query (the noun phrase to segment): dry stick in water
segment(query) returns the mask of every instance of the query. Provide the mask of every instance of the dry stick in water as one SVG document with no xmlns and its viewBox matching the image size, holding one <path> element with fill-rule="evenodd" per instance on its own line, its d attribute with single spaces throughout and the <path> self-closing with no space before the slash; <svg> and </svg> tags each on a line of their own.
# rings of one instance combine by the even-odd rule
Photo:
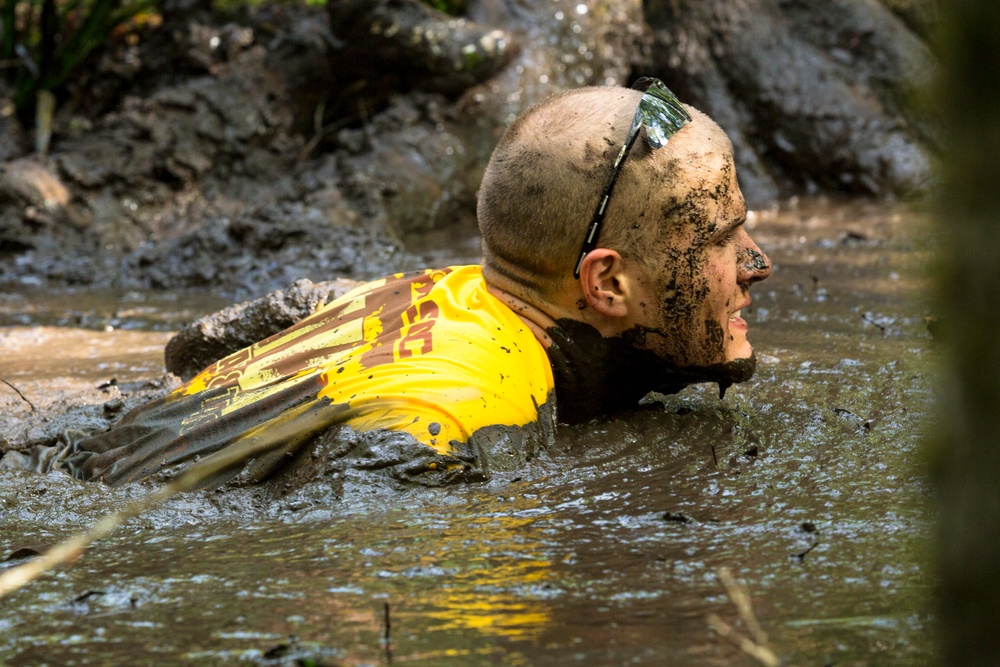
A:
<svg viewBox="0 0 1000 667">
<path fill-rule="evenodd" d="M 727 568 L 721 568 L 717 573 L 725 588 L 728 596 L 737 608 L 738 614 L 748 629 L 753 639 L 745 637 L 725 622 L 716 614 L 709 614 L 708 619 L 709 624 L 724 638 L 730 641 L 749 656 L 765 667 L 780 667 L 780 660 L 768 646 L 768 639 L 766 634 L 756 618 L 752 608 L 750 596 L 746 589 L 735 580 Z"/>
<path fill-rule="evenodd" d="M 137 515 L 143 511 L 158 504 L 178 491 L 166 486 L 140 500 L 131 504 L 121 511 L 105 516 L 87 531 L 59 543 L 34 560 L 6 571 L 0 575 L 0 599 L 37 578 L 44 573 L 62 564 L 74 561 L 79 557 L 86 546 L 109 533 L 127 519 Z"/>
<path fill-rule="evenodd" d="M 384 606 L 384 621 L 385 625 L 384 640 L 384 647 L 387 665 L 392 666 L 392 660 L 391 628 L 390 613 L 390 606 L 388 601 L 385 601 Z"/>
<path fill-rule="evenodd" d="M 37 411 L 37 409 L 31 401 L 14 385 L 8 381 L 0 377 L 0 382 L 3 382 L 5 384 L 18 394 L 19 397 L 30 406 L 33 412 Z"/>
<path fill-rule="evenodd" d="M 0 574 L 0 598 L 26 585 L 46 572 L 66 563 L 75 561 L 89 544 L 107 535 L 124 522 L 158 505 L 176 494 L 196 488 L 205 480 L 222 471 L 272 449 L 277 445 L 289 440 L 281 438 L 282 433 L 273 433 L 267 437 L 243 442 L 232 448 L 224 449 L 185 469 L 174 479 L 156 491 L 128 505 L 123 510 L 104 516 L 88 530 L 59 543 L 36 559 Z"/>
</svg>

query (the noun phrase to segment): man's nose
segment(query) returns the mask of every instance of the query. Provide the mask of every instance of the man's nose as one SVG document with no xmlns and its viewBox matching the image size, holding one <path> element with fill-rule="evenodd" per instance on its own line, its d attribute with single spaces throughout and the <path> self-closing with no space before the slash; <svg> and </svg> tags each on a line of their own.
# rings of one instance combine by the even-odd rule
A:
<svg viewBox="0 0 1000 667">
<path fill-rule="evenodd" d="M 738 279 L 740 283 L 750 284 L 766 279 L 772 273 L 772 265 L 770 260 L 760 249 L 750 237 L 746 234 L 745 241 L 741 254 Z"/>
</svg>

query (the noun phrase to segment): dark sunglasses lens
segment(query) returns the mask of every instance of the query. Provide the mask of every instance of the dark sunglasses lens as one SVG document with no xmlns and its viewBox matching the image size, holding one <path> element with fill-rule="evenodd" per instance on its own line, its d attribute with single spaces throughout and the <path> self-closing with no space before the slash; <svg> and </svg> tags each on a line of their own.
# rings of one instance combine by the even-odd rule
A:
<svg viewBox="0 0 1000 667">
<path fill-rule="evenodd" d="M 604 190 L 582 246 L 580 255 L 574 270 L 574 278 L 579 278 L 583 261 L 587 254 L 596 247 L 607 206 L 622 166 L 641 128 L 645 128 L 647 141 L 654 150 L 664 146 L 677 131 L 692 119 L 674 94 L 659 80 L 651 77 L 644 77 L 637 80 L 633 88 L 643 92 L 628 135 L 614 163 L 610 179 Z"/>
<path fill-rule="evenodd" d="M 673 135 L 692 119 L 675 95 L 661 81 L 653 79 L 649 83 L 640 102 L 636 115 L 641 117 L 641 123 L 646 129 L 647 143 L 655 149 L 663 147 Z"/>
</svg>

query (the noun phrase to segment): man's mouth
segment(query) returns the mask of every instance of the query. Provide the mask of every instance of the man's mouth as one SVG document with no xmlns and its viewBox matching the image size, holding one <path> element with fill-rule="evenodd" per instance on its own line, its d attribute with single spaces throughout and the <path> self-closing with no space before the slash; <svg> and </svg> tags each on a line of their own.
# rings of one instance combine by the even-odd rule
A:
<svg viewBox="0 0 1000 667">
<path fill-rule="evenodd" d="M 738 328 L 745 330 L 747 329 L 747 323 L 741 316 L 742 307 L 743 308 L 749 305 L 749 301 L 741 305 L 741 307 L 730 315 L 729 320 L 730 327 L 734 325 Z"/>
</svg>

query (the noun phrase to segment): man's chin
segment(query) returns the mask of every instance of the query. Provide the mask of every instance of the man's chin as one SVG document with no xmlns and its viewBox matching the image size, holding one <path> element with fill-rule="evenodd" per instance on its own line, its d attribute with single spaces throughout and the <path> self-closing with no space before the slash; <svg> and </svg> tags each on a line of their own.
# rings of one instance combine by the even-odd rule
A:
<svg viewBox="0 0 1000 667">
<path fill-rule="evenodd" d="M 730 385 L 748 381 L 754 374 L 756 367 L 756 356 L 752 350 L 750 356 L 717 364 L 704 366 L 690 366 L 679 369 L 679 375 L 683 377 L 687 384 L 708 383 L 718 383 L 721 399 Z"/>
<path fill-rule="evenodd" d="M 733 384 L 745 382 L 751 379 L 756 369 L 757 361 L 755 353 L 751 350 L 749 356 L 742 358 L 732 360 L 720 365 L 720 373 Z"/>
<path fill-rule="evenodd" d="M 579 423 L 616 410 L 634 406 L 642 397 L 652 391 L 667 394 L 676 393 L 693 384 L 712 382 L 719 383 L 721 394 L 732 384 L 743 382 L 751 378 L 757 364 L 751 349 L 748 357 L 712 365 L 679 365 L 673 360 L 665 359 L 647 347 L 647 337 L 652 334 L 664 336 L 663 332 L 637 327 L 613 337 L 604 337 L 590 324 L 570 319 L 561 319 L 547 330 L 552 342 L 547 351 L 553 371 L 560 420 L 569 423 Z"/>
</svg>

